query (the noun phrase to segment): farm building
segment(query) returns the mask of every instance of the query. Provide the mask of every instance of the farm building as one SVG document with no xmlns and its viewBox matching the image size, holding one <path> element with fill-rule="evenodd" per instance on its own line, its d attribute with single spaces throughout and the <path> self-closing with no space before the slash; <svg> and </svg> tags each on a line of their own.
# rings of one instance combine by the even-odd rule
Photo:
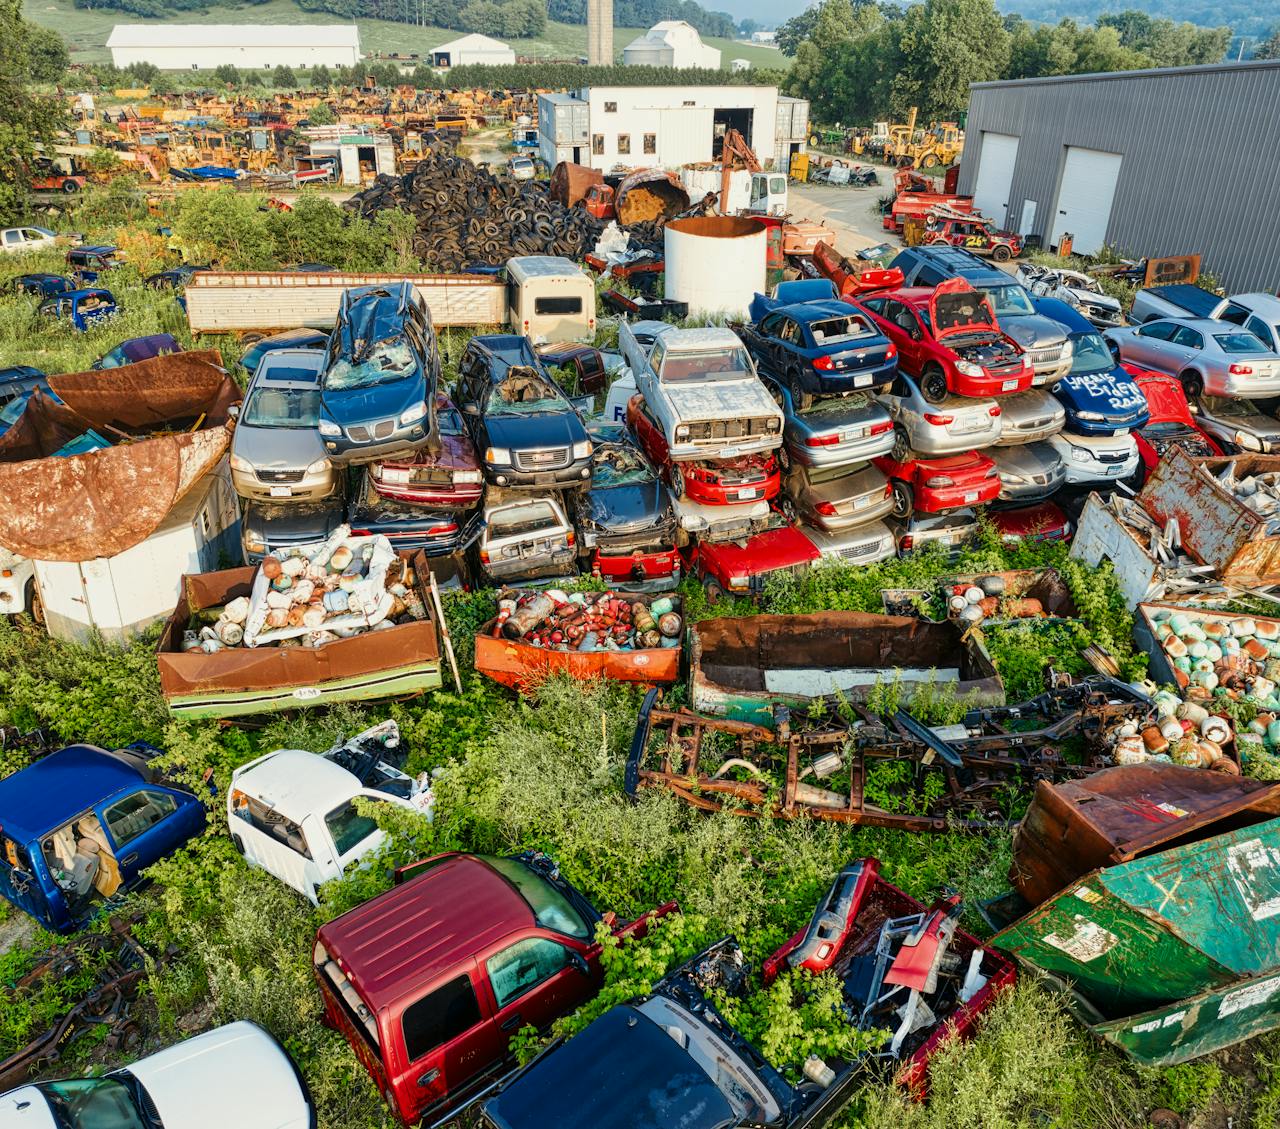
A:
<svg viewBox="0 0 1280 1129">
<path fill-rule="evenodd" d="M 1280 212 L 1263 204 L 1269 177 L 1258 171 L 1280 147 L 1280 61 L 1250 62 L 972 84 L 959 191 L 973 194 L 978 208 L 996 222 L 1055 247 L 1070 233 L 1075 252 L 1091 254 L 1108 245 L 1134 257 L 1201 253 L 1203 269 L 1217 277 L 1229 292 L 1280 288 Z M 1168 135 L 1176 122 L 1178 159 L 1171 167 Z"/>
<path fill-rule="evenodd" d="M 472 33 L 436 47 L 430 53 L 432 66 L 443 69 L 467 65 L 514 65 L 517 56 L 512 48 L 498 40 L 478 33 Z"/>
<path fill-rule="evenodd" d="M 164 70 L 209 70 L 224 64 L 250 69 L 269 69 L 280 65 L 303 69 L 315 66 L 353 66 L 360 61 L 359 36 L 355 23 L 324 25 L 193 25 L 159 23 L 153 24 L 115 24 L 107 42 L 114 66 L 123 67 L 143 61 Z"/>
<path fill-rule="evenodd" d="M 551 167 L 563 160 L 588 165 L 606 172 L 614 169 L 656 165 L 674 169 L 686 164 L 718 159 L 726 128 L 737 128 L 765 166 L 787 169 L 792 153 L 804 152 L 808 120 L 808 102 L 780 96 L 774 86 L 731 86 L 645 87 L 591 87 L 563 94 L 539 95 L 539 154 Z"/>
<path fill-rule="evenodd" d="M 623 61 L 625 65 L 643 65 L 681 69 L 696 68 L 720 69 L 721 53 L 718 49 L 704 45 L 697 30 L 685 21 L 659 21 L 643 35 L 634 40 L 623 49 Z"/>
</svg>

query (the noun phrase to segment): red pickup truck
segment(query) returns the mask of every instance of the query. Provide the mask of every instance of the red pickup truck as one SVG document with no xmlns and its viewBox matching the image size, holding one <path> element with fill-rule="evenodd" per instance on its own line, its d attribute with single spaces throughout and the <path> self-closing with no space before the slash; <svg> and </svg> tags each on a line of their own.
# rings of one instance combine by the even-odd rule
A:
<svg viewBox="0 0 1280 1129">
<path fill-rule="evenodd" d="M 406 1125 L 437 1126 L 452 1119 L 511 1064 L 510 1041 L 527 1024 L 543 1030 L 599 991 L 603 977 L 596 928 L 601 921 L 618 937 L 642 936 L 652 919 L 678 908 L 670 902 L 630 923 L 611 913 L 601 915 L 545 855 L 527 852 L 506 859 L 449 852 L 399 869 L 394 888 L 320 927 L 313 951 L 314 972 L 323 998 L 326 1023 L 342 1032 L 389 1105 Z"/>
</svg>

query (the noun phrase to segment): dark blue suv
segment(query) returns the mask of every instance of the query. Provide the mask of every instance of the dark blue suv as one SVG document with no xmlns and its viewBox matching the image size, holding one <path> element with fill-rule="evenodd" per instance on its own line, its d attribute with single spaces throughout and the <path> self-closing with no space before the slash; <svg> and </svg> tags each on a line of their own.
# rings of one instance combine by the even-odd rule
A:
<svg viewBox="0 0 1280 1129">
<path fill-rule="evenodd" d="M 424 301 L 409 282 L 349 288 L 342 295 L 336 326 L 330 336 L 322 384 L 322 405 L 318 429 L 329 455 L 337 464 L 359 464 L 410 455 L 425 446 L 436 452 L 441 444 L 434 410 L 441 368 L 432 320 Z"/>
</svg>

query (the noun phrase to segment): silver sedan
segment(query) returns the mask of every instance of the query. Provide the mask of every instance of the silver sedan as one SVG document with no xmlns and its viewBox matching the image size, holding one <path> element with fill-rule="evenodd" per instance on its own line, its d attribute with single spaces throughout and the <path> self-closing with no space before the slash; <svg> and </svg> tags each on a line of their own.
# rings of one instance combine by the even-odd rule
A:
<svg viewBox="0 0 1280 1129">
<path fill-rule="evenodd" d="M 1179 377 L 1188 399 L 1195 399 L 1201 395 L 1254 397 L 1280 394 L 1280 355 L 1271 351 L 1250 332 L 1227 323 L 1209 319 L 1178 319 L 1168 318 L 1149 321 L 1139 326 L 1108 329 L 1105 335 L 1116 359 Z"/>
<path fill-rule="evenodd" d="M 1248 452 L 1268 454 L 1280 453 L 1280 421 L 1264 413 L 1248 400 L 1203 396 L 1192 408 L 1200 428 L 1213 438 L 1226 452 Z"/>
<path fill-rule="evenodd" d="M 1002 412 L 1002 426 L 997 445 L 1003 447 L 1032 443 L 1045 439 L 1063 429 L 1066 419 L 1065 407 L 1046 389 L 1033 388 L 1024 392 L 1002 397 L 998 402 Z"/>
<path fill-rule="evenodd" d="M 1030 501 L 1047 497 L 1056 491 L 1065 481 L 1066 469 L 1058 452 L 1049 443 L 1041 442 L 1007 448 L 995 448 L 984 452 L 995 462 L 1001 483 L 1000 499 Z"/>
<path fill-rule="evenodd" d="M 999 440 L 1002 430 L 1002 409 L 996 400 L 951 396 L 936 404 L 926 400 L 915 381 L 900 370 L 889 387 L 878 394 L 878 400 L 888 411 L 899 430 L 894 450 L 909 451 L 931 456 L 953 454 L 987 447 Z"/>
<path fill-rule="evenodd" d="M 862 462 L 888 453 L 894 444 L 894 424 L 886 409 L 867 392 L 858 392 L 816 400 L 811 407 L 797 412 L 788 387 L 761 373 L 761 380 L 784 414 L 784 443 L 777 453 L 784 472 L 794 464 L 827 467 Z"/>
</svg>

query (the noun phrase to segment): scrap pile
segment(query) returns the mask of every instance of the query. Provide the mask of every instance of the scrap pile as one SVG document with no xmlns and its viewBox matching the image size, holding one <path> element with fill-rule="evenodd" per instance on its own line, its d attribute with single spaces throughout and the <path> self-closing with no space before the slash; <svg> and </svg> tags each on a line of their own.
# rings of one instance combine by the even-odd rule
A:
<svg viewBox="0 0 1280 1129">
<path fill-rule="evenodd" d="M 1265 535 L 1270 536 L 1280 534 L 1280 471 L 1271 471 L 1237 477 L 1237 463 L 1232 461 L 1216 476 L 1219 483 L 1248 509 L 1266 520 Z"/>
<path fill-rule="evenodd" d="M 504 637 L 549 650 L 589 652 L 602 650 L 621 651 L 679 647 L 683 623 L 677 596 L 665 596 L 648 603 L 629 595 L 610 591 L 566 593 L 560 590 L 520 593 L 508 590 L 501 594 L 498 603 L 499 613 L 492 630 L 494 637 Z"/>
<path fill-rule="evenodd" d="M 994 617 L 1009 619 L 1042 618 L 1046 614 L 1043 602 L 1033 597 L 1007 597 L 1005 580 L 999 575 L 981 577 L 976 584 L 968 585 L 958 584 L 950 586 L 948 601 L 948 614 L 963 624 L 972 625 Z"/>
</svg>

